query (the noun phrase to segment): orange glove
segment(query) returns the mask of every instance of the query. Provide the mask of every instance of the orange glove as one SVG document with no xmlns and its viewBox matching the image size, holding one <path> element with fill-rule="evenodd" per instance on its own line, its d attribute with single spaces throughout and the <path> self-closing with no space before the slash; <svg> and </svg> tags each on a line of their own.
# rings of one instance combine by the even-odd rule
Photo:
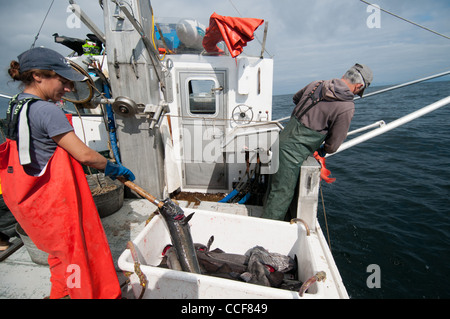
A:
<svg viewBox="0 0 450 319">
<path fill-rule="evenodd" d="M 327 183 L 333 183 L 336 179 L 337 178 L 332 178 L 328 176 L 332 173 L 326 168 L 325 161 L 325 157 L 321 157 L 318 153 L 317 150 L 313 155 L 316 160 L 321 164 L 321 180 L 323 180 Z"/>
</svg>

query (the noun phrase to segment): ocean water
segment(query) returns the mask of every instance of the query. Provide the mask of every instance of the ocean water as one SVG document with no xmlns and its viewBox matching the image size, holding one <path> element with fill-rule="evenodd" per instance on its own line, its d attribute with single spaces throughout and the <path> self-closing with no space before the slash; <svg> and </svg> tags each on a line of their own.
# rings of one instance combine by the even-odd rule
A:
<svg viewBox="0 0 450 319">
<path fill-rule="evenodd" d="M 318 211 L 319 221 L 326 237 L 325 215 L 330 237 L 330 247 L 348 292 L 351 298 L 410 298 L 429 299 L 450 298 L 450 104 L 391 131 L 335 155 L 328 157 L 326 163 L 336 181 L 332 184 L 321 183 L 325 207 L 324 213 L 320 199 Z M 355 112 L 350 131 L 383 119 L 387 123 L 450 95 L 450 81 L 422 83 L 355 101 Z M 290 115 L 293 108 L 292 95 L 282 95 L 273 97 L 273 111 L 275 119 Z M 378 265 L 376 273 L 369 265 Z M 373 283 L 379 283 L 379 287 L 373 287 Z"/>
<path fill-rule="evenodd" d="M 450 105 L 449 105 L 375 138 L 327 158 L 327 166 L 337 180 L 332 184 L 321 183 L 323 192 L 331 250 L 348 292 L 351 298 L 424 298 L 429 299 L 450 298 Z M 423 83 L 355 101 L 356 110 L 350 130 L 383 120 L 387 123 L 450 95 L 450 81 Z M 273 96 L 273 119 L 289 116 L 293 109 L 292 98 L 293 94 Z M 367 281 L 374 282 L 370 265 L 378 265 L 380 288 L 369 288 Z M 326 227 L 322 205 L 319 200 L 318 214 L 320 223 L 326 235 Z M 0 99 L 0 118 L 4 118 L 7 106 L 7 99 Z"/>
</svg>

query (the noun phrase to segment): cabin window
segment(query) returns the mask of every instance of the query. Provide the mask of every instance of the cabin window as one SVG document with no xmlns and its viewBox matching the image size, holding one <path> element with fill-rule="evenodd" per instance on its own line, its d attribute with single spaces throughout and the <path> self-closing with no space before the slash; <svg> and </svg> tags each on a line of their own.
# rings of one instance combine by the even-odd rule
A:
<svg viewBox="0 0 450 319">
<path fill-rule="evenodd" d="M 212 80 L 190 80 L 188 84 L 189 90 L 189 109 L 190 113 L 195 114 L 216 114 L 216 97 L 214 87 L 215 89 L 215 82 Z"/>
</svg>

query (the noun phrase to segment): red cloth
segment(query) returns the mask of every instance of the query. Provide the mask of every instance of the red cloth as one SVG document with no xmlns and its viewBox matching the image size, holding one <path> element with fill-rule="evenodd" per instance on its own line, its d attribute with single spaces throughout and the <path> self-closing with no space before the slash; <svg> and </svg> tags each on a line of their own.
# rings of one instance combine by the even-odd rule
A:
<svg viewBox="0 0 450 319">
<path fill-rule="evenodd" d="M 252 18 L 244 18 L 221 16 L 215 13 L 213 13 L 210 18 L 210 24 L 206 31 L 202 44 L 207 52 L 215 52 L 220 53 L 224 52 L 215 45 L 220 41 L 224 41 L 233 58 L 242 53 L 243 49 L 247 44 L 250 41 L 254 39 L 254 32 L 260 25 L 264 23 L 264 20 Z"/>
<path fill-rule="evenodd" d="M 0 144 L 0 172 L 4 201 L 28 236 L 40 250 L 49 253 L 48 261 L 50 266 L 52 287 L 49 298 L 60 298 L 68 294 L 72 299 L 111 298 L 121 298 L 121 292 L 115 268 L 105 233 L 83 170 L 82 166 L 63 149 L 58 147 L 48 163 L 45 172 L 39 177 L 27 175 L 20 164 L 16 142 L 7 138 L 6 143 Z"/>
</svg>

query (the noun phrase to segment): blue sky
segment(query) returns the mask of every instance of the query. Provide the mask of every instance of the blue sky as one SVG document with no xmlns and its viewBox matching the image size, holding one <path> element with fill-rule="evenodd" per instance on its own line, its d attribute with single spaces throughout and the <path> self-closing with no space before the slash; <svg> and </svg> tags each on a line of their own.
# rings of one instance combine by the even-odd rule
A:
<svg viewBox="0 0 450 319">
<path fill-rule="evenodd" d="M 221 15 L 261 18 L 269 22 L 269 31 L 267 41 L 267 49 L 274 59 L 274 94 L 292 94 L 313 80 L 341 77 L 348 67 L 357 62 L 369 65 L 375 73 L 373 85 L 395 84 L 450 70 L 450 40 L 438 36 L 382 12 L 380 13 L 379 28 L 369 28 L 367 22 L 373 11 L 367 11 L 368 5 L 358 0 L 225 0 L 221 1 L 201 0 L 152 0 L 155 17 L 195 18 L 207 26 L 211 14 L 215 12 Z M 15 1 L 2 1 L 0 41 L 2 48 L 0 52 L 0 60 L 3 64 L 0 80 L 0 93 L 13 93 L 17 90 L 15 85 L 7 84 L 9 78 L 6 72 L 9 62 L 30 47 L 52 0 L 17 0 Z M 450 37 L 450 0 L 375 0 L 371 2 L 383 8 Z M 68 1 L 56 0 L 36 42 L 36 46 L 45 46 L 56 50 L 63 54 L 69 54 L 70 50 L 54 42 L 52 34 L 57 32 L 61 35 L 83 38 L 89 31 L 84 25 L 79 28 L 68 27 L 67 21 L 72 12 L 67 12 Z M 103 29 L 102 11 L 97 1 L 87 0 L 79 0 L 75 2 Z M 180 12 L 174 12 L 174 8 L 181 8 Z"/>
</svg>

